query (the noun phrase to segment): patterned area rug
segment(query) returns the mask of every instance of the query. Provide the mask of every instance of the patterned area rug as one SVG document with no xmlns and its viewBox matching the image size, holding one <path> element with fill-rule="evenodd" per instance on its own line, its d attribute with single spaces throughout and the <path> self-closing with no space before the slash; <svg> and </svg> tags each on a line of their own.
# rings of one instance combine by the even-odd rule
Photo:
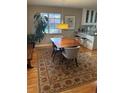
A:
<svg viewBox="0 0 124 93">
<path fill-rule="evenodd" d="M 68 60 L 64 60 L 63 64 L 61 61 L 62 55 L 58 53 L 55 58 L 54 62 L 52 62 L 52 56 L 51 58 L 52 48 L 39 48 L 37 49 L 38 55 L 38 69 L 39 85 L 39 93 L 60 93 L 62 91 L 76 87 L 82 85 L 86 83 L 91 82 L 96 80 L 96 71 L 97 73 L 96 66 L 96 58 L 92 58 L 91 54 L 89 57 L 88 53 L 81 53 L 79 52 L 77 60 L 79 65 L 80 66 L 76 67 L 75 62 Z"/>
</svg>

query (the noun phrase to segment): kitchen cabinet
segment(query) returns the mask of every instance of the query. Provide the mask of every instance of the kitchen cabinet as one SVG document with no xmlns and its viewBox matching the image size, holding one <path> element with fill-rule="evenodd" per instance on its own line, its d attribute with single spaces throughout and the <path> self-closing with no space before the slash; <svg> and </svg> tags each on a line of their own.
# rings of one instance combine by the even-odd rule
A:
<svg viewBox="0 0 124 93">
<path fill-rule="evenodd" d="M 97 23 L 97 13 L 96 9 L 83 9 L 82 12 L 82 20 L 81 25 L 96 25 Z"/>
<path fill-rule="evenodd" d="M 79 37 L 77 39 L 79 40 L 80 44 L 87 48 L 91 50 L 96 49 L 97 49 L 97 36 L 95 35 L 91 36 L 91 35 L 84 33 L 80 33 L 80 32 L 75 35 Z"/>
</svg>

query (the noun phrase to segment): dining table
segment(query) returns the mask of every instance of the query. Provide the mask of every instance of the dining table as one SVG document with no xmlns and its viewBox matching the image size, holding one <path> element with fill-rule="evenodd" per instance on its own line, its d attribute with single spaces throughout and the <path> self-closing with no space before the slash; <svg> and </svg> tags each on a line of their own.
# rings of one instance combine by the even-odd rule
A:
<svg viewBox="0 0 124 93">
<path fill-rule="evenodd" d="M 61 38 L 50 38 L 53 44 L 58 48 L 72 47 L 76 46 L 80 46 L 79 40 L 77 40 L 74 38 L 67 38 L 63 37 Z"/>
</svg>

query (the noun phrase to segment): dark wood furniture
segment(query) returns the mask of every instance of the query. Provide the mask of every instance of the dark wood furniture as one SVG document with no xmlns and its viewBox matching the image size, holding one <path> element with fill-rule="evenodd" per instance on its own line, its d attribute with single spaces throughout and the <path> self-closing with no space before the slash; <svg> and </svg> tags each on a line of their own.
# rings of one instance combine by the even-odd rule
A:
<svg viewBox="0 0 124 93">
<path fill-rule="evenodd" d="M 31 44 L 27 44 L 27 68 L 33 68 L 31 64 L 32 57 L 33 51 L 34 46 L 33 43 L 29 43 Z"/>
</svg>

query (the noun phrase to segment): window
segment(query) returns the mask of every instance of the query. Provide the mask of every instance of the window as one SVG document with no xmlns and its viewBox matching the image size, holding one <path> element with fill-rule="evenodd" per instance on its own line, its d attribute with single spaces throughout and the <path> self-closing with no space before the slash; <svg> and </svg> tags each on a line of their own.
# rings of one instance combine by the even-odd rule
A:
<svg viewBox="0 0 124 93">
<path fill-rule="evenodd" d="M 86 23 L 88 23 L 89 17 L 89 10 L 87 10 L 86 19 Z"/>
<path fill-rule="evenodd" d="M 40 13 L 41 16 L 47 16 L 49 20 L 48 25 L 45 30 L 46 33 L 54 34 L 55 33 L 61 33 L 61 30 L 56 28 L 57 24 L 61 23 L 61 14 L 59 13 Z"/>
<path fill-rule="evenodd" d="M 91 14 L 90 24 L 91 23 L 93 22 L 93 18 L 94 12 L 92 9 Z"/>
</svg>

